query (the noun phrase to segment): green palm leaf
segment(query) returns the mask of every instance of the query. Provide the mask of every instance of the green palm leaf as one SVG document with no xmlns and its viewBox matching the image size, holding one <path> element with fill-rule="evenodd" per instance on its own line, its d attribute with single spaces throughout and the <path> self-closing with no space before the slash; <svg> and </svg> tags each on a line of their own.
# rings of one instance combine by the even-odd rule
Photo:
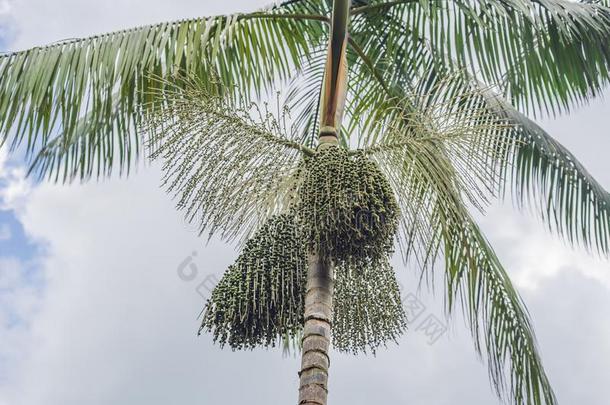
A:
<svg viewBox="0 0 610 405">
<path fill-rule="evenodd" d="M 466 69 L 469 74 L 489 85 L 499 86 L 512 104 L 525 111 L 537 111 L 541 109 L 552 113 L 566 110 L 595 96 L 610 82 L 610 10 L 608 2 L 578 2 L 566 0 L 487 0 L 483 1 L 459 0 L 448 2 L 432 0 L 416 1 L 404 0 L 400 1 L 369 1 L 369 5 L 361 7 L 357 13 L 367 19 L 385 19 L 401 25 L 403 29 L 385 30 L 385 43 L 419 43 L 429 48 L 435 64 L 453 69 Z M 419 65 L 407 65 L 409 69 Z"/>
<path fill-rule="evenodd" d="M 385 14 L 364 14 L 355 22 L 361 30 L 352 34 L 352 48 L 357 57 L 354 70 L 358 74 L 355 86 L 374 87 L 370 94 L 355 91 L 354 112 L 365 120 L 365 129 L 358 134 L 361 143 L 368 147 L 393 183 L 400 201 L 409 201 L 401 207 L 404 216 L 400 240 L 403 253 L 408 257 L 415 257 L 423 269 L 431 268 L 440 255 L 444 253 L 450 307 L 460 293 L 475 336 L 484 338 L 490 372 L 499 393 L 516 403 L 553 404 L 555 400 L 538 356 L 527 314 L 495 255 L 465 210 L 463 199 L 483 210 L 488 199 L 500 195 L 511 187 L 520 203 L 533 202 L 550 227 L 570 240 L 592 246 L 607 254 L 610 237 L 609 195 L 570 153 L 484 83 L 504 84 L 492 76 L 493 70 L 478 72 L 478 67 L 487 61 L 464 64 L 451 48 L 440 46 L 449 38 L 430 37 L 425 29 L 409 31 L 418 25 L 412 19 L 403 31 L 396 28 L 405 17 L 413 18 L 421 2 L 401 6 L 404 11 L 388 8 Z M 442 104 L 446 110 L 442 116 L 460 124 L 455 136 L 435 135 L 415 124 L 414 114 Z M 604 86 L 606 63 L 588 67 L 603 70 L 592 74 L 601 81 L 586 91 Z M 556 106 L 559 99 L 548 101 L 535 92 L 522 95 Z M 552 85 L 547 82 L 549 94 L 562 95 L 561 83 Z M 488 44 L 481 44 L 480 53 L 487 58 L 494 55 Z M 589 97 L 583 87 L 569 87 L 573 94 Z M 583 46 L 583 52 L 595 52 L 596 41 L 592 41 L 592 49 Z M 533 82 L 547 77 L 522 77 Z M 577 10 L 588 10 L 586 5 L 576 5 Z M 570 44 L 555 44 L 555 51 Z M 429 18 L 428 23 L 432 24 L 430 16 L 420 14 L 419 19 Z M 483 347 L 477 338 L 475 342 L 478 350 Z M 497 35 L 497 30 L 490 30 L 488 36 Z M 591 31 L 603 35 L 595 26 Z M 603 48 L 598 55 L 609 54 Z M 463 56 L 472 50 L 462 49 Z M 525 68 L 517 64 L 510 69 Z M 371 35 L 376 31 L 387 35 Z M 456 17 L 448 12 L 446 18 Z"/>
<path fill-rule="evenodd" d="M 241 95 L 259 94 L 279 78 L 289 78 L 295 69 L 299 69 L 325 34 L 326 17 L 305 13 L 314 8 L 309 1 L 256 13 L 193 19 L 147 26 L 81 39 L 73 40 L 0 56 L 0 143 L 8 142 L 13 149 L 23 143 L 29 156 L 44 151 L 36 159 L 36 169 L 41 176 L 47 175 L 64 180 L 109 174 L 114 166 L 127 172 L 139 155 L 143 141 L 138 137 L 135 111 L 138 105 L 154 106 L 155 86 L 160 83 L 155 77 L 171 78 L 180 72 L 207 81 L 216 74 L 226 89 L 234 90 L 238 84 Z"/>
<path fill-rule="evenodd" d="M 555 398 L 542 365 L 527 312 L 499 261 L 471 217 L 466 207 L 466 201 L 484 203 L 485 190 L 475 187 L 482 178 L 473 170 L 476 156 L 488 155 L 486 149 L 490 143 L 481 141 L 492 135 L 495 129 L 488 126 L 482 118 L 480 127 L 459 127 L 457 131 L 437 132 L 416 130 L 417 136 L 405 133 L 388 136 L 378 145 L 368 149 L 388 176 L 397 195 L 404 215 L 400 243 L 403 253 L 415 256 L 423 270 L 422 276 L 426 276 L 440 258 L 444 259 L 448 309 L 451 313 L 460 302 L 472 331 L 477 352 L 486 351 L 490 375 L 498 394 L 511 403 L 520 404 L 556 404 Z M 402 138 L 405 142 L 396 142 Z"/>
<path fill-rule="evenodd" d="M 367 121 L 366 131 L 362 138 L 367 145 L 384 135 L 389 127 L 399 125 L 406 129 L 410 124 L 401 108 L 394 108 L 397 102 L 407 99 L 417 99 L 420 107 L 444 105 L 452 118 L 466 126 L 483 118 L 475 111 L 486 110 L 485 119 L 493 123 L 494 133 L 477 141 L 488 143 L 488 151 L 495 151 L 493 155 L 481 155 L 465 166 L 482 175 L 480 181 L 485 184 L 491 197 L 502 195 L 508 190 L 512 190 L 518 204 L 533 203 L 541 217 L 551 229 L 571 242 L 597 251 L 605 255 L 610 254 L 610 196 L 575 157 L 541 128 L 514 107 L 495 91 L 463 70 L 450 70 L 451 61 L 439 66 L 436 62 L 438 56 L 428 46 L 418 53 L 405 46 L 408 38 L 397 36 L 397 43 L 388 38 L 381 39 L 372 35 L 354 37 L 353 46 L 361 52 L 362 59 L 369 62 L 360 71 L 366 82 L 376 87 L 376 94 L 383 93 L 386 97 L 372 98 L 360 97 L 358 114 L 375 118 Z M 397 22 L 385 17 L 362 19 L 368 31 L 381 27 L 391 26 Z M 396 68 L 402 65 L 423 67 L 418 70 Z M 493 121 L 505 122 L 506 125 L 494 126 Z"/>
<path fill-rule="evenodd" d="M 483 100 L 499 117 L 504 117 L 512 124 L 496 135 L 505 139 L 513 139 L 511 157 L 502 163 L 501 171 L 508 173 L 502 189 L 511 189 L 519 205 L 529 204 L 535 207 L 540 216 L 547 224 L 550 230 L 564 237 L 572 244 L 577 244 L 606 256 L 610 255 L 610 195 L 592 176 L 575 156 L 539 126 L 498 97 L 486 92 Z"/>
<path fill-rule="evenodd" d="M 479 229 L 469 217 L 456 218 L 459 222 L 443 221 L 443 239 L 445 258 L 447 288 L 450 310 L 459 299 L 471 326 L 477 350 L 481 352 L 481 343 L 484 342 L 490 371 L 490 375 L 499 395 L 510 399 L 513 404 L 557 404 L 556 399 L 541 362 L 529 316 L 519 296 L 500 262 Z"/>
</svg>

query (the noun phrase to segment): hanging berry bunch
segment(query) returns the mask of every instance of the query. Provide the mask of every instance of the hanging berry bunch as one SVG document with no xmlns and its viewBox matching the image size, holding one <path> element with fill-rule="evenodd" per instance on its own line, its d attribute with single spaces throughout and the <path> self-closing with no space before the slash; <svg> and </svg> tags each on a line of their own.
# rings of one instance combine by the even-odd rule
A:
<svg viewBox="0 0 610 405">
<path fill-rule="evenodd" d="M 402 304 L 399 286 L 395 276 L 394 270 L 387 259 L 361 268 L 357 268 L 347 265 L 338 266 L 335 270 L 335 288 L 333 298 L 333 346 L 339 351 L 356 353 L 370 350 L 373 354 L 380 347 L 392 341 L 396 342 L 397 338 L 406 330 L 406 317 Z"/>
<path fill-rule="evenodd" d="M 271 218 L 246 244 L 235 264 L 230 266 L 213 292 L 205 307 L 200 332 L 207 329 L 221 346 L 228 345 L 234 349 L 251 349 L 257 346 L 275 346 L 278 341 L 297 341 L 303 326 L 303 321 L 306 275 L 306 255 L 305 240 L 292 215 L 280 215 Z M 399 289 L 393 269 L 385 259 L 362 267 L 355 267 L 344 262 L 335 269 L 336 278 L 333 299 L 333 345 L 340 351 L 357 353 L 369 350 L 374 353 L 377 348 L 397 339 L 405 329 L 405 316 L 401 306 Z"/>
<path fill-rule="evenodd" d="M 272 217 L 247 242 L 235 264 L 230 266 L 206 304 L 201 329 L 210 331 L 221 346 L 227 344 L 234 349 L 253 348 L 257 346 L 274 346 L 280 339 L 295 340 L 302 330 L 308 252 L 318 252 L 330 258 L 335 264 L 336 278 L 334 297 L 333 344 L 339 350 L 348 352 L 373 351 L 390 341 L 394 341 L 405 329 L 405 316 L 401 306 L 398 285 L 388 259 L 392 249 L 398 222 L 398 208 L 389 184 L 377 165 L 360 152 L 350 155 L 347 150 L 333 146 L 321 149 L 306 159 L 295 173 L 299 181 L 294 194 L 293 211 Z"/>
<path fill-rule="evenodd" d="M 205 307 L 200 332 L 206 330 L 212 333 L 216 342 L 223 346 L 227 344 L 234 349 L 248 349 L 257 346 L 275 346 L 280 336 L 291 340 L 299 333 L 303 325 L 304 294 L 306 271 L 306 252 L 302 237 L 292 215 L 277 215 L 268 220 L 245 245 L 235 264 L 230 266 L 214 290 Z"/>
<path fill-rule="evenodd" d="M 327 146 L 320 149 L 311 157 L 306 160 L 298 193 L 297 213 L 302 224 L 309 249 L 320 253 L 332 259 L 337 263 L 348 262 L 353 265 L 360 266 L 388 255 L 393 249 L 393 244 L 399 221 L 399 209 L 388 181 L 377 165 L 360 152 L 350 156 L 348 150 L 335 146 Z"/>
</svg>

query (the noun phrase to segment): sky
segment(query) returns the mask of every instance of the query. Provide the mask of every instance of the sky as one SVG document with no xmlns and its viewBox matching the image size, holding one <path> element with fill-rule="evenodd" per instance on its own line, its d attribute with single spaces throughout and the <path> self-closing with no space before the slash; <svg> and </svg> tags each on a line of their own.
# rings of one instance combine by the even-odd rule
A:
<svg viewBox="0 0 610 405">
<path fill-rule="evenodd" d="M 132 177 L 65 187 L 26 180 L 22 161 L 0 149 L 0 405 L 143 404 L 283 404 L 296 402 L 298 359 L 275 350 L 236 352 L 215 347 L 208 336 L 196 337 L 198 315 L 212 285 L 237 255 L 236 248 L 212 239 L 208 246 L 181 217 L 160 187 L 160 169 L 154 165 L 142 167 Z M 529 307 L 547 371 L 561 404 L 607 405 L 610 391 L 610 264 L 570 248 L 547 233 L 537 220 L 515 211 L 509 204 L 497 203 L 479 220 Z M 448 330 L 433 342 L 414 325 L 399 343 L 373 357 L 332 354 L 329 403 L 355 405 L 377 403 L 420 405 L 470 404 L 485 405 L 498 403 L 488 380 L 486 366 L 476 357 L 468 331 L 459 319 L 444 319 L 441 296 L 417 290 L 415 272 L 395 263 L 405 295 L 415 294 L 424 306 L 424 316 L 437 318 Z M 158 21 L 252 9 L 267 4 L 263 1 L 128 0 L 0 0 L 0 50 L 22 49 L 39 44 Z M 610 173 L 606 152 L 610 147 L 610 103 L 600 99 L 561 118 L 541 120 L 542 125 L 565 145 L 569 147 L 606 189 L 610 189 Z M 180 269 L 192 265 L 193 279 L 180 278 Z"/>
</svg>

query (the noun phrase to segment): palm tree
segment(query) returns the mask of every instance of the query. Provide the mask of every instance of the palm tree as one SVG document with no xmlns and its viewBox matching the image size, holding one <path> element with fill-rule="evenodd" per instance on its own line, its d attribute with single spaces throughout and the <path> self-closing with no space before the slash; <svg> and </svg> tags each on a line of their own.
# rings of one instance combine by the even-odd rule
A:
<svg viewBox="0 0 610 405">
<path fill-rule="evenodd" d="M 472 210 L 483 211 L 489 200 L 511 194 L 518 208 L 531 206 L 551 230 L 571 243 L 605 256 L 610 252 L 610 196 L 569 152 L 527 116 L 563 114 L 595 97 L 610 81 L 610 3 L 606 0 L 448 0 L 292 0 L 262 11 L 157 24 L 0 55 L 0 142 L 10 148 L 25 150 L 35 176 L 66 182 L 129 173 L 142 155 L 163 160 L 165 184 L 189 219 L 198 223 L 203 234 L 248 238 L 236 263 L 231 266 L 208 302 L 201 326 L 220 343 L 239 349 L 295 341 L 302 353 L 299 404 L 326 404 L 330 341 L 339 350 L 358 352 L 375 349 L 397 338 L 404 330 L 404 316 L 389 259 L 395 241 L 405 261 L 418 265 L 426 281 L 442 265 L 448 313 L 460 306 L 471 329 L 476 349 L 486 353 L 491 378 L 499 396 L 515 404 L 557 404 L 542 364 L 528 314 L 505 270 L 471 215 Z M 252 104 L 279 87 L 284 94 L 269 104 Z"/>
</svg>

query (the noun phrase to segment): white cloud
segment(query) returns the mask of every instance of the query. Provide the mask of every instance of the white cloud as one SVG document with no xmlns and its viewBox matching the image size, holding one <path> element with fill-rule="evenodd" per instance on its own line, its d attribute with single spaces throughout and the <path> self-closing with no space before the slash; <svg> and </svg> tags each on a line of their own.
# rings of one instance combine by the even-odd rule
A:
<svg viewBox="0 0 610 405">
<path fill-rule="evenodd" d="M 10 210 L 19 209 L 31 187 L 30 183 L 25 177 L 25 171 L 23 167 L 9 164 L 8 159 L 8 154 L 5 147 L 0 150 L 0 209 L 5 210 Z"/>
<path fill-rule="evenodd" d="M 12 2 L 8 0 L 0 0 L 0 17 L 7 15 L 12 11 Z"/>
<path fill-rule="evenodd" d="M 497 249 L 501 259 L 508 264 L 513 280 L 519 287 L 524 288 L 536 289 L 549 279 L 555 277 L 565 269 L 572 269 L 579 272 L 586 277 L 593 279 L 604 284 L 610 289 L 610 272 L 608 260 L 593 254 L 588 254 L 584 249 L 570 246 L 557 236 L 548 232 L 545 225 L 540 221 L 527 213 L 522 214 L 508 204 L 504 205 L 498 204 L 490 209 L 485 216 L 479 219 L 484 228 L 492 237 L 493 244 Z"/>
<path fill-rule="evenodd" d="M 2 394 L 2 386 L 14 383 L 17 376 L 15 372 L 26 359 L 28 351 L 32 348 L 31 334 L 29 329 L 37 311 L 40 300 L 37 285 L 39 280 L 31 280 L 27 273 L 32 270 L 30 263 L 24 263 L 14 258 L 6 257 L 0 257 L 0 339 L 3 343 L 0 349 L 0 404 L 7 400 Z"/>
<path fill-rule="evenodd" d="M 14 259 L 4 257 L 0 259 L 0 267 L 2 270 L 0 273 L 0 289 L 4 290 L 12 288 L 12 286 L 16 285 L 19 279 L 20 272 L 20 265 L 18 261 Z"/>
</svg>

